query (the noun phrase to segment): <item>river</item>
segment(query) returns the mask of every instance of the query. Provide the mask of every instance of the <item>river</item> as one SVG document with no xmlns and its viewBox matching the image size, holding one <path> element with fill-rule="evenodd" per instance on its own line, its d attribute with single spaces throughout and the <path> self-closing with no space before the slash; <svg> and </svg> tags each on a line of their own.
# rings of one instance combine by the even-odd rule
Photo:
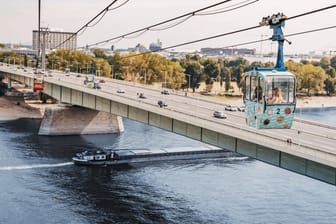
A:
<svg viewBox="0 0 336 224">
<path fill-rule="evenodd" d="M 239 224 L 243 223 L 266 224 L 293 223 L 300 224 L 314 223 L 328 224 L 336 221 L 336 187 L 328 184 L 245 157 L 236 156 L 222 159 L 210 159 L 198 161 L 179 161 L 111 167 L 82 167 L 71 165 L 71 155 L 84 149 L 107 148 L 134 148 L 145 147 L 151 149 L 165 147 L 190 146 L 198 146 L 203 143 L 129 120 L 124 120 L 125 132 L 121 134 L 47 137 L 36 135 L 41 120 L 33 119 L 21 119 L 14 121 L 0 122 L 0 223 L 23 223 L 27 224 L 46 223 L 95 223 L 99 224 L 108 223 L 202 223 Z M 336 120 L 334 116 L 328 119 Z"/>
</svg>

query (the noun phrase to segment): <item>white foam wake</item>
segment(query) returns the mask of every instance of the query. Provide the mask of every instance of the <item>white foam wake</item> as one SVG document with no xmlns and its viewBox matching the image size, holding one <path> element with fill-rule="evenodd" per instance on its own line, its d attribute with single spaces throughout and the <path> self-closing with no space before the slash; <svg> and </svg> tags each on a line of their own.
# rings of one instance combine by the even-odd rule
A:
<svg viewBox="0 0 336 224">
<path fill-rule="evenodd" d="M 3 170 L 24 170 L 29 169 L 42 168 L 59 167 L 71 165 L 74 163 L 72 162 L 68 162 L 64 163 L 48 164 L 40 164 L 26 165 L 12 166 L 8 166 L 0 167 L 0 171 Z"/>
</svg>

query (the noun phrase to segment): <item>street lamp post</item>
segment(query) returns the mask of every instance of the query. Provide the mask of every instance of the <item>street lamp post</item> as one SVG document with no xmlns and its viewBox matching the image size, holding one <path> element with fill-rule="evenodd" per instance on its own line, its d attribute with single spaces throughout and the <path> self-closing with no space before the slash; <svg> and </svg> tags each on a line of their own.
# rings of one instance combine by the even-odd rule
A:
<svg viewBox="0 0 336 224">
<path fill-rule="evenodd" d="M 111 67 L 112 79 L 114 78 L 114 65 L 110 65 Z"/>
<path fill-rule="evenodd" d="M 143 68 L 144 72 L 144 85 L 146 85 L 146 68 Z"/>
<path fill-rule="evenodd" d="M 164 87 L 167 88 L 166 78 L 167 72 L 166 70 L 165 72 L 165 76 L 164 80 L 165 78 Z"/>
<path fill-rule="evenodd" d="M 191 75 L 189 74 L 184 74 L 188 76 L 188 87 L 187 91 L 189 92 L 190 86 L 190 79 Z"/>
</svg>

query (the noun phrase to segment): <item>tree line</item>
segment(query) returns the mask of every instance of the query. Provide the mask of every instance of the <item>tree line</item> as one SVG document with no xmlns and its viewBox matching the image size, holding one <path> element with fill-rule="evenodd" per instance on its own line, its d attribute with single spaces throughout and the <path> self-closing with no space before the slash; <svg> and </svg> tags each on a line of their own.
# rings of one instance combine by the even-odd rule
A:
<svg viewBox="0 0 336 224">
<path fill-rule="evenodd" d="M 203 58 L 196 54 L 191 54 L 181 58 L 168 59 L 158 54 L 140 54 L 130 53 L 122 55 L 118 53 L 108 56 L 103 49 L 96 48 L 91 50 L 91 53 L 80 51 L 56 50 L 47 55 L 46 62 L 47 69 L 69 70 L 73 72 L 85 74 L 94 74 L 97 76 L 108 77 L 146 84 L 152 84 L 158 82 L 162 83 L 163 87 L 171 88 L 177 90 L 190 88 L 193 92 L 200 87 L 201 82 L 206 82 L 206 91 L 210 92 L 215 81 L 220 83 L 219 84 L 227 93 L 232 88 L 231 83 L 236 82 L 238 87 L 242 87 L 242 81 L 244 72 L 248 71 L 253 67 L 274 67 L 274 63 L 270 62 L 264 63 L 257 61 L 251 63 L 247 60 L 241 57 L 233 59 L 222 58 L 218 59 L 214 58 Z M 309 95 L 318 94 L 335 95 L 336 65 L 336 56 L 334 57 L 323 57 L 319 61 L 313 60 L 314 61 L 303 60 L 296 62 L 289 60 L 285 64 L 289 71 L 296 75 L 298 92 Z M 31 58 L 25 55 L 19 55 L 12 53 L 0 53 L 0 61 L 18 65 L 34 67 L 37 63 L 36 58 Z"/>
</svg>

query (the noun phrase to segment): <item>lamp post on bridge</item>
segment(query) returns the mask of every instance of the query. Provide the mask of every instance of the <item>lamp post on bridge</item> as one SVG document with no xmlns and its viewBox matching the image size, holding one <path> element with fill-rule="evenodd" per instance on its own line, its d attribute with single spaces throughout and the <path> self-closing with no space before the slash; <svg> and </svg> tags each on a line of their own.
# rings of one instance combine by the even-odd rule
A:
<svg viewBox="0 0 336 224">
<path fill-rule="evenodd" d="M 114 65 L 110 65 L 111 69 L 112 80 L 114 77 Z"/>
<path fill-rule="evenodd" d="M 193 75 L 187 74 L 184 75 L 188 76 L 188 87 L 187 92 L 189 92 L 190 84 L 190 77 Z"/>
<path fill-rule="evenodd" d="M 146 85 L 146 75 L 147 69 L 145 68 L 143 68 L 144 72 L 144 85 Z"/>
</svg>

